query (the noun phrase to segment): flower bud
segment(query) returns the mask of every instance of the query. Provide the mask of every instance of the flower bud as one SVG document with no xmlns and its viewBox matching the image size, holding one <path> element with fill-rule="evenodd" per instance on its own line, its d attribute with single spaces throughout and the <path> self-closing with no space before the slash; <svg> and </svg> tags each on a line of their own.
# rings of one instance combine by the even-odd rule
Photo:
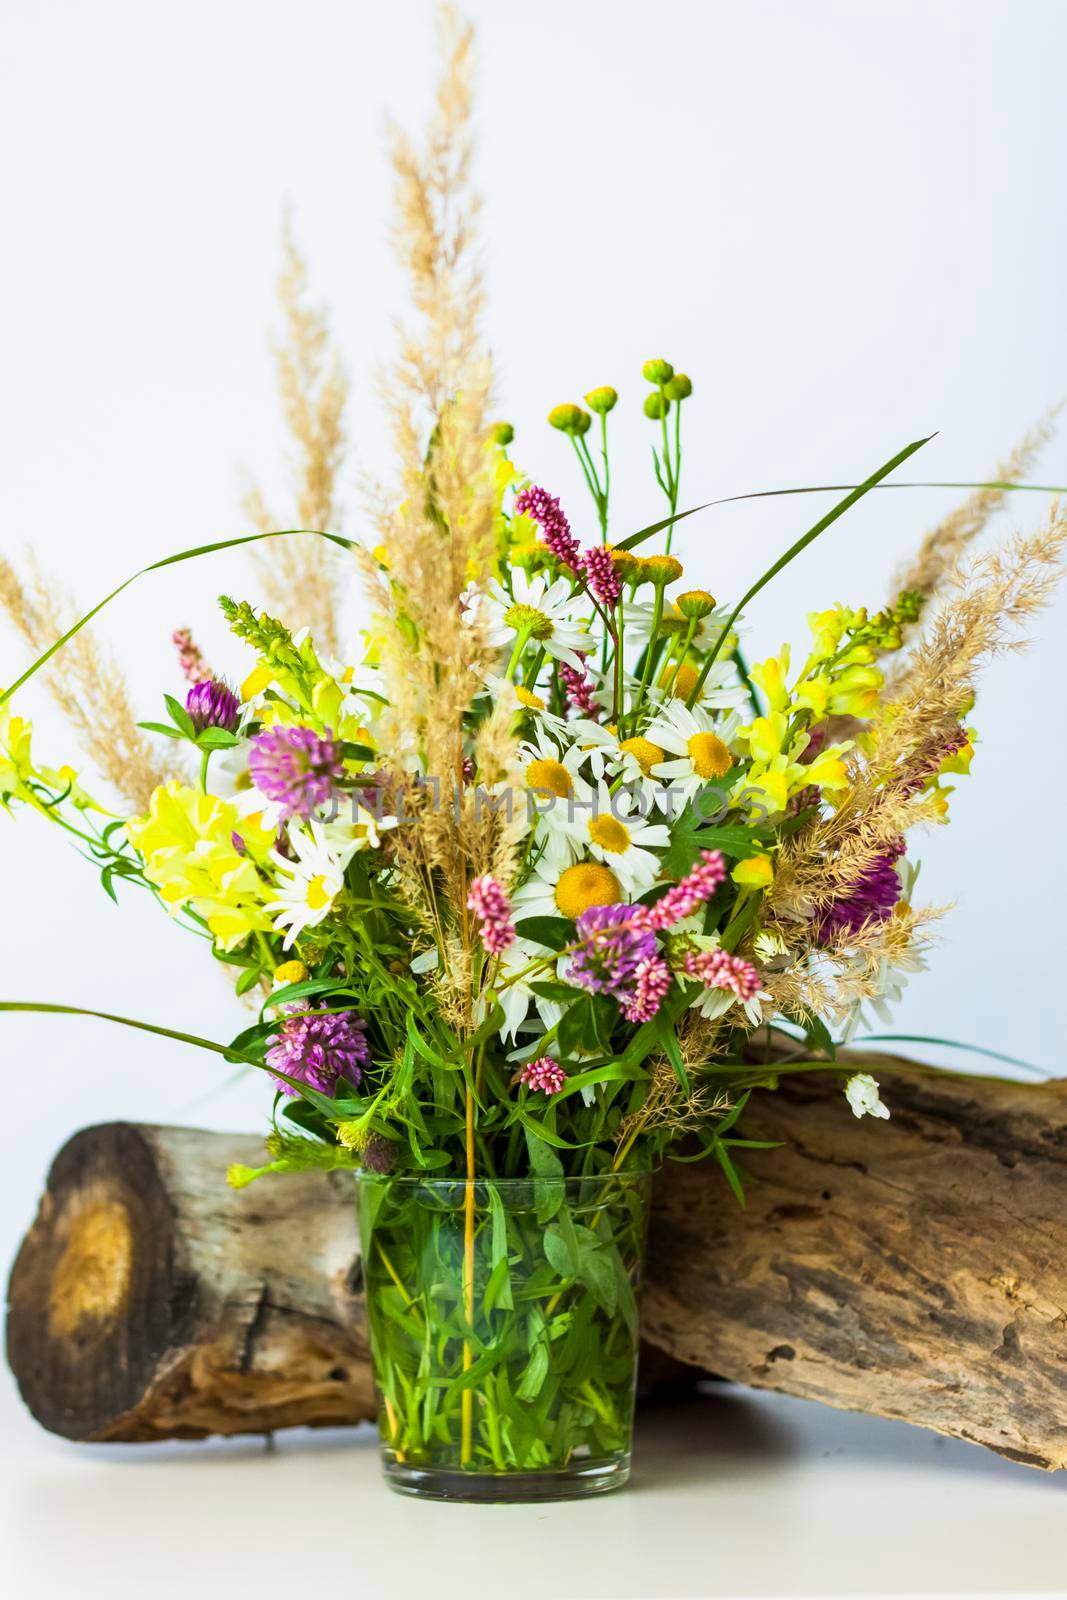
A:
<svg viewBox="0 0 1067 1600">
<path fill-rule="evenodd" d="M 707 616 L 715 609 L 715 598 L 706 591 L 700 589 L 686 592 L 676 597 L 676 605 L 682 616 L 691 620 L 700 620 Z"/>
<path fill-rule="evenodd" d="M 274 974 L 274 987 L 280 987 L 305 981 L 309 976 L 308 968 L 300 959 L 293 959 L 280 964 Z"/>
<path fill-rule="evenodd" d="M 656 421 L 666 416 L 670 408 L 670 402 L 656 389 L 646 397 L 643 406 L 644 414 L 650 419 Z"/>
<path fill-rule="evenodd" d="M 674 375 L 674 370 L 672 364 L 661 358 L 647 360 L 642 367 L 642 376 L 650 383 L 657 386 L 665 385 Z"/>
<path fill-rule="evenodd" d="M 689 397 L 692 392 L 692 384 L 690 379 L 684 374 L 677 373 L 664 384 L 664 392 L 669 400 L 680 401 Z"/>
<path fill-rule="evenodd" d="M 208 679 L 194 685 L 189 691 L 186 700 L 186 708 L 198 733 L 209 727 L 219 728 L 231 733 L 236 730 L 240 715 L 240 701 L 227 684 L 217 679 Z"/>
<path fill-rule="evenodd" d="M 640 571 L 642 564 L 642 559 L 631 551 L 624 549 L 616 549 L 609 546 L 608 550 L 615 570 L 621 580 L 625 583 L 631 582 Z"/>
<path fill-rule="evenodd" d="M 617 391 L 609 385 L 591 389 L 584 397 L 590 411 L 600 415 L 605 415 L 611 411 L 617 403 L 618 397 Z"/>
<path fill-rule="evenodd" d="M 658 588 L 676 580 L 683 575 L 684 569 L 681 562 L 674 556 L 667 554 L 657 554 L 644 559 L 644 567 Z"/>
<path fill-rule="evenodd" d="M 513 440 L 515 435 L 513 426 L 509 423 L 504 421 L 493 424 L 490 433 L 493 442 L 502 448 L 506 448 Z"/>
<path fill-rule="evenodd" d="M 549 412 L 547 419 L 551 426 L 565 433 L 574 434 L 582 431 L 581 421 L 583 413 L 580 407 L 575 404 L 565 403 L 556 406 Z"/>
<path fill-rule="evenodd" d="M 592 417 L 590 413 L 583 411 L 579 411 L 579 419 L 577 425 L 576 432 L 580 435 L 584 435 L 590 428 L 592 421 Z"/>
</svg>

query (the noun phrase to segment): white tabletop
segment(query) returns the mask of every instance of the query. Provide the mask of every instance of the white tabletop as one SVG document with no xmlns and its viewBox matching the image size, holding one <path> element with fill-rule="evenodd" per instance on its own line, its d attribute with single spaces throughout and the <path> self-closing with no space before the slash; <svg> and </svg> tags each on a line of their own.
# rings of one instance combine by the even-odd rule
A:
<svg viewBox="0 0 1067 1600">
<path fill-rule="evenodd" d="M 75 1446 L 42 1433 L 23 1410 L 8 1379 L 0 1396 L 2 1523 L 0 1590 L 9 1600 L 96 1600 L 259 1600 L 260 1595 L 341 1596 L 365 1600 L 678 1600 L 709 1596 L 1033 1595 L 1067 1593 L 1067 1477 L 1041 1475 L 976 1448 L 898 1424 L 839 1413 L 815 1404 L 719 1387 L 685 1405 L 645 1409 L 639 1414 L 634 1480 L 626 1491 L 585 1502 L 542 1506 L 469 1507 L 417 1503 L 388 1493 L 380 1481 L 372 1430 L 280 1433 L 272 1450 L 256 1439 L 150 1446 Z"/>
</svg>

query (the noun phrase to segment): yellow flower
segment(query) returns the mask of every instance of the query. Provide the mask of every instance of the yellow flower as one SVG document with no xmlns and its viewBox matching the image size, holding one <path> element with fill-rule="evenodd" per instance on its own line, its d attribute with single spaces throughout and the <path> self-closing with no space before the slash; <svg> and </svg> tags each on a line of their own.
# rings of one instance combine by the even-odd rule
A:
<svg viewBox="0 0 1067 1600">
<path fill-rule="evenodd" d="M 750 676 L 763 692 L 771 712 L 784 712 L 789 704 L 789 695 L 786 682 L 789 670 L 790 658 L 789 645 L 784 645 L 778 656 L 751 665 Z"/>
<path fill-rule="evenodd" d="M 774 874 L 772 862 L 767 855 L 757 855 L 741 861 L 732 869 L 731 876 L 734 882 L 745 888 L 765 889 L 773 883 Z"/>
<path fill-rule="evenodd" d="M 27 778 L 33 775 L 31 752 L 32 724 L 27 720 L 0 708 L 0 796 L 20 793 Z"/>
<path fill-rule="evenodd" d="M 274 893 L 258 872 L 252 854 L 259 854 L 268 834 L 257 818 L 241 818 L 231 803 L 173 780 L 153 791 L 147 816 L 133 819 L 125 825 L 128 840 L 143 858 L 146 879 L 157 887 L 165 906 L 174 915 L 185 906 L 203 919 L 220 947 L 228 951 L 238 946 L 255 930 L 269 931 L 273 923 L 263 904 Z M 235 833 L 243 842 L 243 851 L 234 840 Z"/>
<path fill-rule="evenodd" d="M 243 701 L 249 701 L 253 699 L 272 683 L 274 676 L 273 669 L 265 664 L 260 664 L 249 674 L 241 685 L 240 693 Z"/>
<path fill-rule="evenodd" d="M 585 862 L 567 868 L 558 879 L 554 896 L 557 907 L 563 916 L 574 919 L 590 907 L 618 903 L 622 897 L 619 880 L 608 867 L 592 862 Z"/>
<path fill-rule="evenodd" d="M 296 958 L 279 964 L 274 974 L 274 983 L 276 987 L 289 985 L 305 981 L 309 976 L 308 970 L 304 963 Z"/>
</svg>

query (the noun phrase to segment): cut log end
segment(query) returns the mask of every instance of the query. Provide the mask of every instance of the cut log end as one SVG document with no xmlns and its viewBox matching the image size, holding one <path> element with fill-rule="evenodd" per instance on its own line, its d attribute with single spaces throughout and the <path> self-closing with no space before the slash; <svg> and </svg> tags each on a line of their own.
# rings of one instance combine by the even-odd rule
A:
<svg viewBox="0 0 1067 1600">
<path fill-rule="evenodd" d="M 138 1441 L 350 1423 L 374 1416 L 351 1184 L 295 1179 L 301 1193 L 227 1192 L 223 1159 L 261 1160 L 260 1140 L 109 1123 L 77 1134 L 56 1157 L 36 1219 L 18 1254 L 10 1281 L 6 1352 L 26 1404 L 44 1427 L 70 1439 Z"/>
</svg>

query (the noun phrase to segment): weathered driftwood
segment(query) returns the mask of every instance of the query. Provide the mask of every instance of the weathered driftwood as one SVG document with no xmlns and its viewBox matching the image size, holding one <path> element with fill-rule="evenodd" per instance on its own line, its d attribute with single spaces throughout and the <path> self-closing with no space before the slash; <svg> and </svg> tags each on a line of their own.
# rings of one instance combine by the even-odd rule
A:
<svg viewBox="0 0 1067 1600">
<path fill-rule="evenodd" d="M 876 1068 L 893 1115 L 890 1123 L 853 1120 L 836 1085 L 820 1077 L 798 1077 L 754 1103 L 747 1131 L 786 1141 L 778 1150 L 752 1153 L 748 1208 L 740 1211 L 717 1174 L 706 1166 L 669 1166 L 657 1182 L 644 1317 L 645 1337 L 661 1352 L 738 1381 L 917 1423 L 982 1443 L 1028 1465 L 1067 1466 L 1067 1083 L 1035 1086 L 950 1077 L 885 1061 Z M 309 1174 L 230 1192 L 221 1179 L 227 1163 L 261 1158 L 256 1137 L 111 1124 L 78 1133 L 56 1158 L 41 1209 L 16 1261 L 9 1292 L 8 1355 L 28 1406 L 44 1426 L 74 1439 L 138 1440 L 354 1422 L 372 1415 L 373 1403 L 351 1182 Z"/>
<path fill-rule="evenodd" d="M 888 1122 L 842 1116 L 839 1094 L 817 1076 L 799 1075 L 754 1101 L 746 1132 L 783 1141 L 781 1149 L 751 1153 L 752 1184 L 744 1212 L 726 1205 L 699 1167 L 676 1167 L 658 1187 L 644 1315 L 645 1336 L 681 1358 L 739 1382 L 915 1423 L 988 1446 L 1013 1460 L 1048 1469 L 1067 1466 L 1067 1080 L 1038 1085 L 955 1077 L 884 1060 L 871 1063 L 893 1114 Z"/>
</svg>

